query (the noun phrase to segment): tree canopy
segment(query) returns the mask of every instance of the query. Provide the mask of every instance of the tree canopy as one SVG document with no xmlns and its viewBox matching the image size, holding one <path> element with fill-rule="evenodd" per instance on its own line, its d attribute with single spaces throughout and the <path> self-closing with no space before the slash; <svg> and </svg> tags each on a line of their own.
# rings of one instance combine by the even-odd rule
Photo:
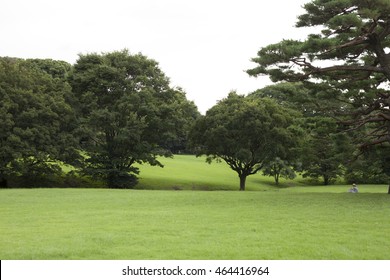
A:
<svg viewBox="0 0 390 280">
<path fill-rule="evenodd" d="M 194 120 L 198 113 L 194 104 L 186 99 L 183 91 L 170 87 L 168 79 L 158 66 L 157 62 L 140 54 L 133 55 L 126 50 L 104 54 L 93 54 L 81 55 L 71 72 L 69 80 L 77 101 L 75 107 L 79 117 L 80 126 L 83 131 L 83 148 L 86 154 L 86 165 L 83 169 L 84 173 L 104 179 L 110 188 L 129 188 L 135 184 L 138 170 L 134 163 L 147 163 L 154 165 L 162 166 L 158 160 L 158 156 L 168 156 L 172 153 L 166 148 L 173 143 L 180 142 L 188 126 L 188 121 Z"/>
<path fill-rule="evenodd" d="M 238 174 L 240 181 L 240 190 L 245 190 L 245 184 L 247 176 L 254 174 L 263 168 L 266 163 L 272 160 L 276 157 L 284 158 L 291 148 L 297 143 L 296 132 L 292 127 L 294 116 L 298 116 L 298 113 L 279 105 L 273 100 L 266 98 L 253 98 L 241 96 L 233 92 L 229 96 L 219 102 L 197 121 L 192 130 L 190 137 L 192 143 L 197 149 L 197 154 L 200 155 L 204 154 L 208 156 L 208 160 L 217 159 L 223 160 Z"/>
<path fill-rule="evenodd" d="M 75 116 L 71 107 L 66 101 L 71 94 L 71 89 L 63 74 L 56 74 L 47 70 L 47 66 L 55 68 L 60 64 L 64 67 L 70 67 L 68 63 L 48 60 L 27 60 L 12 58 L 0 58 L 0 65 L 0 180 L 5 187 L 7 183 L 7 176 L 12 174 L 27 175 L 42 175 L 59 171 L 58 161 L 73 162 L 78 159 L 78 153 L 76 149 L 76 143 L 73 133 L 76 127 Z"/>
<path fill-rule="evenodd" d="M 390 74 L 390 2 L 386 0 L 315 0 L 304 5 L 306 13 L 298 17 L 297 27 L 316 27 L 319 32 L 309 35 L 305 41 L 291 40 L 285 40 L 262 48 L 253 60 L 258 66 L 247 71 L 251 76 L 267 75 L 275 82 L 282 81 L 305 82 L 305 84 L 323 92 L 330 98 L 341 101 L 344 105 L 337 107 L 341 122 L 356 128 L 367 126 L 367 133 L 360 139 L 363 146 L 388 143 L 390 139 L 390 133 L 388 129 L 390 118 L 389 102 L 390 98 L 389 86 Z"/>
</svg>

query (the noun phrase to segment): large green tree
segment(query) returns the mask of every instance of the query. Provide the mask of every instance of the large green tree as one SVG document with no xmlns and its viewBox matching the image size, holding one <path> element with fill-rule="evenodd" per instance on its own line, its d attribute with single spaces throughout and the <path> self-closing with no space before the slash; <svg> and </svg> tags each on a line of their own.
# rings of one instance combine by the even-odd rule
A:
<svg viewBox="0 0 390 280">
<path fill-rule="evenodd" d="M 307 118 L 305 122 L 307 134 L 300 149 L 300 158 L 302 165 L 303 177 L 322 178 L 324 185 L 329 185 L 339 176 L 344 175 L 344 167 L 352 157 L 353 148 L 351 144 L 350 139 L 346 133 L 339 131 L 336 122 L 333 118 L 322 116 L 314 116 L 316 117 Z"/>
<path fill-rule="evenodd" d="M 344 105 L 338 100 L 322 99 L 329 93 L 320 87 L 313 87 L 301 82 L 297 83 L 292 83 L 286 82 L 274 84 L 258 90 L 251 95 L 255 97 L 268 97 L 277 100 L 279 104 L 301 111 L 303 117 L 300 121 L 301 126 L 305 131 L 305 136 L 299 148 L 293 150 L 288 162 L 293 163 L 298 166 L 304 177 L 322 178 L 325 185 L 330 184 L 334 179 L 343 174 L 344 167 L 353 157 L 354 150 L 351 141 L 352 138 L 346 133 L 339 129 L 337 123 L 333 117 L 333 110 Z M 284 164 L 286 159 L 280 159 L 265 169 L 267 174 L 278 175 L 277 171 L 281 171 L 287 166 Z M 285 173 L 289 169 L 284 169 Z M 291 171 L 286 174 L 292 174 Z"/>
<path fill-rule="evenodd" d="M 65 80 L 66 72 L 71 66 L 64 62 L 49 60 L 27 60 L 5 57 L 0 59 L 0 178 L 0 182 L 3 187 L 7 186 L 7 179 L 11 175 L 41 176 L 45 174 L 60 172 L 59 161 L 69 162 L 77 159 L 76 141 L 73 135 L 76 125 L 74 112 L 67 101 L 71 95 L 71 88 Z M 49 68 L 55 69 L 58 65 L 63 70 L 58 70 L 55 75 Z"/>
<path fill-rule="evenodd" d="M 258 66 L 247 71 L 251 76 L 267 75 L 274 81 L 304 81 L 308 87 L 319 88 L 325 93 L 324 99 L 338 100 L 344 104 L 337 108 L 340 117 L 340 121 L 355 128 L 366 127 L 366 132 L 360 140 L 361 147 L 389 142 L 390 138 L 390 93 L 389 89 L 390 71 L 390 2 L 386 0 L 315 0 L 304 5 L 306 13 L 298 17 L 297 27 L 315 27 L 318 32 L 310 35 L 304 41 L 292 40 L 285 40 L 262 48 L 253 60 Z"/>
<path fill-rule="evenodd" d="M 233 92 L 229 96 L 207 111 L 206 115 L 200 118 L 196 123 L 192 130 L 190 138 L 192 143 L 197 149 L 197 155 L 207 155 L 209 162 L 214 159 L 224 160 L 237 174 L 240 180 L 240 191 L 245 190 L 246 180 L 247 177 L 256 173 L 263 168 L 266 163 L 271 161 L 276 157 L 285 158 L 288 150 L 296 145 L 297 141 L 297 132 L 293 126 L 293 120 L 299 113 L 279 105 L 273 100 L 266 98 L 255 98 L 240 96 Z"/>
<path fill-rule="evenodd" d="M 131 188 L 136 182 L 138 169 L 135 164 L 147 163 L 154 165 L 162 166 L 158 160 L 158 156 L 167 156 L 171 154 L 168 148 L 182 143 L 189 121 L 196 118 L 198 113 L 195 105 L 187 100 L 182 90 L 170 87 L 169 81 L 159 67 L 157 62 L 140 54 L 132 55 L 126 50 L 109 53 L 81 55 L 74 66 L 69 79 L 77 102 L 74 105 L 79 116 L 80 125 L 82 129 L 82 144 L 86 158 L 86 164 L 83 171 L 88 174 L 104 179 L 110 188 Z"/>
</svg>

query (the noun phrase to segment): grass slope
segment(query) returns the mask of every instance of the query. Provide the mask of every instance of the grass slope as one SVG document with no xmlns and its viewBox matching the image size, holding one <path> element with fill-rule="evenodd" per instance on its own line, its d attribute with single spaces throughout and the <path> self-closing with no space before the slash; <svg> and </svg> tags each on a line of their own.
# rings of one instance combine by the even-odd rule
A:
<svg viewBox="0 0 390 280">
<path fill-rule="evenodd" d="M 370 193 L 355 194 L 324 192 L 314 188 L 303 191 L 284 189 L 278 191 L 244 192 L 161 191 L 90 189 L 12 189 L 0 190 L 0 259 L 274 259 L 390 259 L 390 240 L 387 234 L 390 230 L 390 196 L 386 194 Z"/>
<path fill-rule="evenodd" d="M 140 169 L 140 181 L 137 188 L 141 189 L 190 190 L 239 190 L 239 179 L 237 173 L 231 169 L 225 162 L 214 162 L 211 164 L 207 164 L 204 157 L 199 158 L 189 155 L 176 155 L 172 158 L 164 158 L 160 159 L 165 166 L 162 168 L 145 165 L 138 166 Z M 247 190 L 267 190 L 275 188 L 273 178 L 263 176 L 258 174 L 247 177 Z M 303 185 L 298 181 L 288 181 L 281 179 L 282 186 L 288 186 Z"/>
</svg>

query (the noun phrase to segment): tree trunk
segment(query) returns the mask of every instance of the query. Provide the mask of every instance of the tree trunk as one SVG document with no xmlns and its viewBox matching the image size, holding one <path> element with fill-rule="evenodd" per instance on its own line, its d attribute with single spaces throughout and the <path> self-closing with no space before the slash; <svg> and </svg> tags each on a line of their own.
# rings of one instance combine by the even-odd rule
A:
<svg viewBox="0 0 390 280">
<path fill-rule="evenodd" d="M 0 188 L 8 188 L 8 182 L 6 178 L 2 177 L 1 179 L 0 177 Z"/>
<path fill-rule="evenodd" d="M 107 187 L 111 189 L 115 189 L 119 187 L 116 184 L 117 179 L 114 173 L 110 172 L 107 177 Z"/>
<path fill-rule="evenodd" d="M 240 180 L 240 189 L 238 190 L 242 191 L 246 191 L 245 190 L 246 179 L 247 175 L 241 175 L 239 176 Z"/>
<path fill-rule="evenodd" d="M 275 184 L 278 185 L 279 185 L 279 174 L 275 174 L 274 178 L 275 180 Z"/>
<path fill-rule="evenodd" d="M 324 180 L 324 184 L 325 186 L 329 185 L 329 177 L 325 175 L 323 176 Z"/>
</svg>

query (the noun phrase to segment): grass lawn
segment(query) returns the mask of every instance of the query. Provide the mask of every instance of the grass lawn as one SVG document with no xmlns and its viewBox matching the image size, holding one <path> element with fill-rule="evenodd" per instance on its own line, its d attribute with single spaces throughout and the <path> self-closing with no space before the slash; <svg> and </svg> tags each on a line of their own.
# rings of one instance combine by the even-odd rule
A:
<svg viewBox="0 0 390 280">
<path fill-rule="evenodd" d="M 247 192 L 238 192 L 238 176 L 223 163 L 208 165 L 201 159 L 190 156 L 177 156 L 173 159 L 164 159 L 165 168 L 142 166 L 139 186 L 147 190 L 69 189 L 0 189 L 0 259 L 281 259 L 285 260 L 296 259 L 390 259 L 390 197 L 385 186 L 359 185 L 359 194 L 347 193 L 349 186 L 309 186 L 301 181 L 282 181 L 282 187 L 275 187 L 271 178 L 258 175 L 248 177 Z M 201 191 L 197 190 L 220 190 L 216 191 Z"/>
<path fill-rule="evenodd" d="M 274 259 L 390 259 L 390 196 L 382 193 L 362 193 L 356 194 L 324 192 L 299 188 L 303 191 L 285 189 L 273 191 L 228 192 L 121 190 L 93 189 L 30 189 L 0 190 L 0 259 Z"/>
<path fill-rule="evenodd" d="M 175 155 L 174 158 L 162 158 L 161 161 L 165 166 L 163 168 L 146 165 L 139 166 L 140 170 L 140 181 L 137 187 L 139 189 L 179 190 L 239 190 L 239 179 L 237 173 L 229 168 L 227 164 L 223 162 L 214 162 L 211 164 L 206 163 L 204 157 L 198 158 L 194 156 L 184 155 Z M 247 176 L 247 190 L 266 190 L 275 189 L 274 182 L 272 177 L 266 177 L 259 175 Z M 303 184 L 297 180 L 289 181 L 281 179 L 281 183 L 282 187 L 291 186 L 298 186 Z"/>
</svg>

